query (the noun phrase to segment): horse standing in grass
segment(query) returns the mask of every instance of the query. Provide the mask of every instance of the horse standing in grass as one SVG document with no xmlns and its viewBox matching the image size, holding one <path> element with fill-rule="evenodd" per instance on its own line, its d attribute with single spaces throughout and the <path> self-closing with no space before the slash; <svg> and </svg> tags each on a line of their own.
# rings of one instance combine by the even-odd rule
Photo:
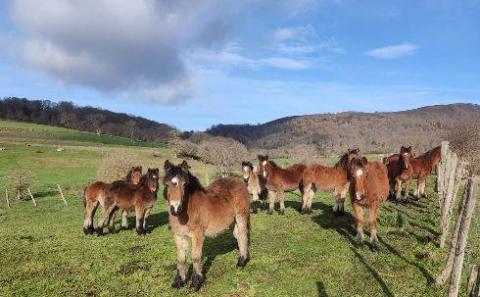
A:
<svg viewBox="0 0 480 297">
<path fill-rule="evenodd" d="M 282 168 L 269 159 L 267 155 L 259 155 L 260 174 L 265 180 L 265 187 L 268 191 L 269 203 L 268 215 L 273 213 L 275 199 L 278 194 L 280 205 L 280 214 L 283 215 L 285 210 L 285 191 L 293 191 L 299 188 L 303 196 L 303 185 L 302 181 L 303 175 L 306 165 L 302 164 L 295 164 L 286 168 Z"/>
<path fill-rule="evenodd" d="M 377 221 L 378 211 L 381 203 L 386 200 L 389 192 L 389 186 L 387 169 L 384 164 L 377 162 L 370 162 L 364 157 L 353 159 L 349 167 L 349 175 L 351 176 L 350 189 L 350 194 L 357 233 L 356 238 L 357 243 L 360 247 L 363 243 L 363 207 L 367 207 L 369 211 L 369 222 L 371 242 L 373 249 L 378 249 L 377 226 Z"/>
<path fill-rule="evenodd" d="M 105 201 L 105 206 L 106 210 L 104 216 L 101 217 L 97 228 L 97 233 L 101 236 L 107 221 L 111 221 L 110 225 L 113 227 L 112 223 L 114 220 L 116 209 L 122 209 L 122 227 L 126 229 L 128 228 L 128 223 L 127 218 L 130 211 L 134 210 L 136 217 L 136 234 L 143 235 L 147 233 L 147 220 L 152 209 L 157 199 L 159 176 L 159 168 L 151 169 L 149 168 L 146 174 L 142 178 L 139 184 L 135 186 L 126 184 L 118 184 L 111 187 L 107 194 L 107 198 Z M 112 227 L 110 232 L 114 231 Z"/>
<path fill-rule="evenodd" d="M 257 168 L 249 161 L 242 161 L 242 173 L 244 181 L 247 185 L 247 189 L 252 198 L 252 204 L 253 212 L 256 213 L 257 211 L 257 205 L 258 201 L 264 197 L 266 193 L 264 185 L 264 180 L 259 176 Z"/>
<path fill-rule="evenodd" d="M 138 185 L 142 176 L 142 168 L 143 167 L 139 166 L 131 168 L 124 180 L 115 181 L 112 183 L 107 183 L 99 181 L 93 183 L 87 186 L 84 190 L 83 198 L 84 200 L 84 224 L 83 229 L 85 234 L 93 234 L 94 230 L 93 225 L 93 218 L 95 214 L 97 208 L 100 203 L 102 210 L 102 216 L 105 212 L 105 204 L 106 194 L 112 186 L 127 184 L 132 185 Z"/>
<path fill-rule="evenodd" d="M 425 193 L 426 181 L 428 177 L 441 160 L 441 146 L 438 146 L 417 157 L 411 159 L 410 163 L 413 169 L 413 178 L 417 180 L 417 187 L 415 191 L 415 196 L 420 197 L 425 197 L 426 195 Z"/>
<path fill-rule="evenodd" d="M 198 179 L 190 173 L 188 164 L 185 160 L 179 165 L 174 165 L 167 160 L 164 164 L 165 175 L 163 179 L 164 189 L 164 196 L 169 206 L 169 223 L 175 240 L 177 252 L 177 265 L 178 273 L 171 287 L 179 288 L 186 284 L 188 242 L 191 238 L 192 247 L 193 272 L 191 276 L 191 288 L 196 291 L 200 288 L 203 281 L 201 262 L 203 245 L 205 237 L 214 237 L 228 229 L 233 229 L 233 235 L 237 240 L 240 253 L 236 267 L 243 268 L 249 259 L 248 251 L 249 237 L 250 196 L 244 183 L 236 179 L 230 178 L 224 178 L 216 180 L 208 188 L 203 188 Z"/>
<path fill-rule="evenodd" d="M 336 199 L 333 211 L 335 215 L 340 214 L 344 212 L 344 203 L 346 195 L 348 191 L 349 183 L 348 170 L 348 166 L 352 159 L 358 157 L 359 153 L 359 149 L 349 149 L 345 154 L 341 156 L 340 160 L 336 163 L 334 167 L 329 167 L 318 164 L 310 164 L 305 170 L 303 174 L 304 193 L 303 194 L 302 213 L 306 214 L 311 213 L 313 198 L 317 189 L 321 189 L 327 191 L 334 191 Z"/>
</svg>

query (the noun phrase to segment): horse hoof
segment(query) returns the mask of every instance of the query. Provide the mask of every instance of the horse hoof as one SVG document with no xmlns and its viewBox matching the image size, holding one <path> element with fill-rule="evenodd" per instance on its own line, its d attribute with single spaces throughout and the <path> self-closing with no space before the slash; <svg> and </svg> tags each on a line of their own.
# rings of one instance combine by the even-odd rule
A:
<svg viewBox="0 0 480 297">
<path fill-rule="evenodd" d="M 243 269 L 246 265 L 249 260 L 249 258 L 247 257 L 240 256 L 238 259 L 237 264 L 237 268 L 239 269 Z"/>
<path fill-rule="evenodd" d="M 379 252 L 379 247 L 377 243 L 372 243 L 371 246 L 371 251 L 374 252 Z"/>
<path fill-rule="evenodd" d="M 183 280 L 182 279 L 179 275 L 177 275 L 174 281 L 171 286 L 173 287 L 171 288 L 175 288 L 178 289 L 184 286 L 185 285 L 185 281 Z"/>
<path fill-rule="evenodd" d="M 87 228 L 83 228 L 83 231 L 85 235 L 90 235 L 94 233 L 94 231 L 93 227 L 89 227 Z"/>
<path fill-rule="evenodd" d="M 145 230 L 140 228 L 137 228 L 136 231 L 138 235 L 145 235 Z"/>
<path fill-rule="evenodd" d="M 98 228 L 97 227 L 96 232 L 98 236 L 103 236 L 104 235 L 103 228 Z"/>
<path fill-rule="evenodd" d="M 285 210 L 283 209 L 281 210 L 280 210 L 279 214 L 282 215 L 286 214 L 285 213 Z"/>
<path fill-rule="evenodd" d="M 115 234 L 113 233 L 116 233 L 116 229 L 113 227 L 108 228 L 109 232 L 109 233 Z"/>
<path fill-rule="evenodd" d="M 193 272 L 191 277 L 191 281 L 190 288 L 192 288 L 192 290 L 196 292 L 197 291 L 200 289 L 203 279 L 201 275 L 200 275 L 195 272 Z"/>
<path fill-rule="evenodd" d="M 273 214 L 273 210 L 269 209 L 267 212 L 267 214 L 272 215 Z"/>
</svg>

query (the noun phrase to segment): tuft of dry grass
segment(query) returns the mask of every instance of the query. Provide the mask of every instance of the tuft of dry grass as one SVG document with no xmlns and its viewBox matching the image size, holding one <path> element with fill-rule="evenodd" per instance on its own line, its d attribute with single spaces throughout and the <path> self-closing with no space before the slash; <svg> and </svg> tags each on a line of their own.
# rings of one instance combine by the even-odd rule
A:
<svg viewBox="0 0 480 297">
<path fill-rule="evenodd" d="M 26 193 L 27 189 L 31 186 L 33 182 L 33 178 L 31 174 L 28 172 L 24 170 L 18 170 L 20 171 L 15 171 L 11 176 L 7 177 L 6 183 L 7 187 L 15 190 L 16 195 L 19 199 Z"/>
</svg>

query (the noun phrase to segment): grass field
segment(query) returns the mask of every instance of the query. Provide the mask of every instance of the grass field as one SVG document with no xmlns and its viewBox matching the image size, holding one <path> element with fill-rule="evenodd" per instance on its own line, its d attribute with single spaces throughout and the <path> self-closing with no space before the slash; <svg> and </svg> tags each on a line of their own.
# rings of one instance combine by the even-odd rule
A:
<svg viewBox="0 0 480 297">
<path fill-rule="evenodd" d="M 407 204 L 383 203 L 379 218 L 380 252 L 374 253 L 368 247 L 357 249 L 353 243 L 354 233 L 350 203 L 346 204 L 347 215 L 334 219 L 331 208 L 334 196 L 327 193 L 316 194 L 312 215 L 300 215 L 297 210 L 302 202 L 297 193 L 288 194 L 286 216 L 268 215 L 264 212 L 252 216 L 250 261 L 244 270 L 239 271 L 235 268 L 237 253 L 233 238 L 229 233 L 206 241 L 203 264 L 206 281 L 201 290 L 193 295 L 187 287 L 178 291 L 169 287 L 175 276 L 175 247 L 168 227 L 166 205 L 161 194 L 151 217 L 152 233 L 145 237 L 137 236 L 133 229 L 102 237 L 82 235 L 83 207 L 79 194 L 84 185 L 95 178 L 99 162 L 106 154 L 117 153 L 133 155 L 143 166 L 160 167 L 166 157 L 177 162 L 169 148 L 148 148 L 125 146 L 120 143 L 99 146 L 98 141 L 88 139 L 76 140 L 74 131 L 66 131 L 72 138 L 62 139 L 54 133 L 50 140 L 31 138 L 27 140 L 33 146 L 25 146 L 26 139 L 19 137 L 3 142 L 5 134 L 0 134 L 0 145 L 7 149 L 0 152 L 0 177 L 4 177 L 19 169 L 29 170 L 36 181 L 32 187 L 38 206 L 34 207 L 31 201 L 13 201 L 12 208 L 7 210 L 3 194 L 0 206 L 0 296 L 185 296 L 189 295 L 204 296 L 445 296 L 445 288 L 435 288 L 431 281 L 441 269 L 446 253 L 437 247 L 439 213 L 436 195 L 432 194 L 431 180 L 428 185 L 429 197 Z M 478 214 L 473 221 L 468 252 L 467 261 L 474 262 L 480 259 L 479 221 Z M 202 183 L 214 175 L 214 168 L 192 161 L 193 172 L 201 177 Z M 69 206 L 64 206 L 54 188 L 58 182 L 65 190 Z M 65 145 L 65 151 L 57 153 L 55 145 Z M 162 153 L 160 158 L 151 157 L 153 151 Z M 1 194 L 5 189 L 2 181 Z M 132 216 L 130 225 L 135 224 Z"/>
</svg>

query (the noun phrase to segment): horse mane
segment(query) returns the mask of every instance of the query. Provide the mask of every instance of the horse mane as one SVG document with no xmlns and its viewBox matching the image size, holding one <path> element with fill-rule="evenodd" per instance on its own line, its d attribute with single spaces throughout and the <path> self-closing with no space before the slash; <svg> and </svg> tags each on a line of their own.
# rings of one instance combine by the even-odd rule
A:
<svg viewBox="0 0 480 297">
<path fill-rule="evenodd" d="M 124 179 L 125 182 L 130 182 L 132 176 L 133 170 L 133 168 L 129 170 L 125 178 Z M 143 179 L 143 176 L 142 177 Z"/>
<path fill-rule="evenodd" d="M 334 166 L 334 168 L 339 169 L 337 168 L 347 169 L 348 165 L 348 153 L 344 153 L 337 162 Z"/>
</svg>

